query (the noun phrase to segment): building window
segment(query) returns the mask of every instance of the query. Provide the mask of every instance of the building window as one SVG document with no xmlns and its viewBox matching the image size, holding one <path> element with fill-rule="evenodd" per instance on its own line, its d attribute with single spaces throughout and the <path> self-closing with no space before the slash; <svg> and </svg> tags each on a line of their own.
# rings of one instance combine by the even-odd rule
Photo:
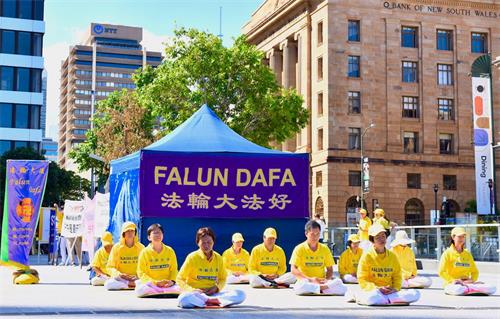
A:
<svg viewBox="0 0 500 319">
<path fill-rule="evenodd" d="M 457 190 L 457 179 L 456 175 L 443 175 L 443 180 L 444 190 Z"/>
<path fill-rule="evenodd" d="M 90 125 L 90 121 L 88 120 L 76 119 L 75 121 L 74 119 L 74 124 L 77 125 L 81 125 L 86 126 Z"/>
<path fill-rule="evenodd" d="M 322 185 L 322 171 L 317 171 L 316 174 L 316 187 L 321 187 Z"/>
<path fill-rule="evenodd" d="M 323 129 L 321 128 L 319 129 L 318 130 L 318 134 L 317 147 L 318 151 L 319 151 L 323 150 Z"/>
<path fill-rule="evenodd" d="M 471 49 L 472 53 L 487 53 L 488 51 L 488 45 L 487 41 L 488 37 L 487 33 L 481 33 L 473 32 L 471 35 Z"/>
<path fill-rule="evenodd" d="M 360 57 L 358 56 L 349 56 L 348 59 L 348 77 L 360 78 Z"/>
<path fill-rule="evenodd" d="M 30 128 L 33 129 L 40 129 L 41 107 L 38 105 L 31 105 L 30 108 L 30 118 L 29 116 L 30 122 Z M 38 148 L 35 149 L 38 150 Z"/>
<path fill-rule="evenodd" d="M 407 188 L 412 189 L 420 189 L 421 187 L 421 174 L 409 173 L 407 175 Z"/>
<path fill-rule="evenodd" d="M 453 108 L 453 100 L 451 99 L 444 99 L 440 98 L 439 100 L 438 98 L 438 119 L 441 120 L 452 120 L 454 119 Z"/>
<path fill-rule="evenodd" d="M 348 41 L 357 42 L 361 41 L 360 40 L 360 21 L 358 20 L 349 20 L 348 23 Z"/>
<path fill-rule="evenodd" d="M 13 112 L 13 106 L 12 104 L 4 103 L 0 103 L 0 127 L 3 127 L 12 128 L 12 121 L 14 113 Z"/>
<path fill-rule="evenodd" d="M 450 30 L 437 30 L 437 49 L 440 50 L 445 50 L 449 51 L 453 50 L 453 32 Z"/>
<path fill-rule="evenodd" d="M 10 91 L 14 90 L 14 69 L 13 67 L 5 66 L 1 66 L 0 69 L 0 90 L 6 90 Z"/>
<path fill-rule="evenodd" d="M 405 82 L 410 83 L 414 83 L 418 82 L 418 75 L 417 62 L 406 61 L 402 61 L 402 81 Z"/>
<path fill-rule="evenodd" d="M 17 31 L 5 30 L 0 30 L 0 53 L 25 55 L 42 56 L 42 42 L 43 34 Z"/>
<path fill-rule="evenodd" d="M 439 140 L 440 150 L 440 154 L 452 154 L 453 152 L 453 135 L 451 134 L 439 134 Z"/>
<path fill-rule="evenodd" d="M 418 97 L 404 96 L 403 95 L 402 101 L 403 105 L 402 112 L 402 116 L 406 118 L 419 118 L 419 114 Z"/>
<path fill-rule="evenodd" d="M 15 31 L 7 30 L 0 30 L 1 44 L 0 52 L 3 53 L 10 54 L 14 54 L 16 53 L 15 46 L 15 35 L 16 35 Z"/>
<path fill-rule="evenodd" d="M 348 101 L 349 113 L 353 113 L 358 114 L 361 112 L 361 105 L 360 96 L 360 92 L 356 91 L 349 91 L 348 94 Z"/>
<path fill-rule="evenodd" d="M 321 56 L 317 61 L 317 67 L 318 81 L 321 81 L 323 78 L 323 59 Z"/>
<path fill-rule="evenodd" d="M 323 23 L 322 21 L 318 23 L 317 28 L 318 28 L 317 33 L 317 38 L 318 46 L 323 44 Z"/>
<path fill-rule="evenodd" d="M 356 149 L 360 149 L 360 128 L 349 128 L 348 143 L 348 149 L 352 150 Z"/>
<path fill-rule="evenodd" d="M 1 12 L 1 16 L 6 17 L 16 18 L 16 7 L 17 1 L 1 1 L 0 4 L 2 5 Z"/>
<path fill-rule="evenodd" d="M 349 181 L 349 186 L 357 186 L 357 187 L 361 186 L 361 172 L 359 171 L 349 171 L 349 177 L 348 175 Z"/>
<path fill-rule="evenodd" d="M 0 66 L 0 90 L 20 91 L 33 92 L 41 92 L 41 79 L 42 69 L 16 68 L 8 66 Z"/>
<path fill-rule="evenodd" d="M 11 150 L 11 141 L 1 140 L 0 141 L 0 156 L 7 152 Z"/>
<path fill-rule="evenodd" d="M 438 85 L 451 85 L 453 84 L 453 80 L 452 65 L 446 64 L 439 64 L 437 65 L 438 75 Z"/>
<path fill-rule="evenodd" d="M 2 103 L 0 106 L 0 127 L 14 128 L 35 129 L 40 129 L 40 105 L 11 104 L 7 103 Z"/>
<path fill-rule="evenodd" d="M 323 94 L 321 91 L 317 96 L 317 106 L 318 116 L 322 116 L 323 114 Z"/>
<path fill-rule="evenodd" d="M 15 128 L 19 128 L 28 129 L 29 127 L 29 105 L 20 104 L 15 106 Z"/>
<path fill-rule="evenodd" d="M 19 1 L 11 0 L 0 1 L 1 8 L 0 9 L 1 16 L 5 17 L 25 19 L 43 20 L 43 8 L 44 4 L 43 0 L 17 0 Z"/>
<path fill-rule="evenodd" d="M 418 46 L 418 29 L 417 27 L 413 27 L 403 26 L 401 32 L 401 46 L 404 47 L 413 48 L 417 48 Z"/>
<path fill-rule="evenodd" d="M 414 132 L 404 132 L 403 142 L 404 150 L 405 153 L 418 153 L 418 143 L 419 145 L 418 137 L 418 133 Z"/>
<path fill-rule="evenodd" d="M 74 135 L 85 135 L 87 130 L 83 129 L 74 129 L 73 132 Z"/>
</svg>

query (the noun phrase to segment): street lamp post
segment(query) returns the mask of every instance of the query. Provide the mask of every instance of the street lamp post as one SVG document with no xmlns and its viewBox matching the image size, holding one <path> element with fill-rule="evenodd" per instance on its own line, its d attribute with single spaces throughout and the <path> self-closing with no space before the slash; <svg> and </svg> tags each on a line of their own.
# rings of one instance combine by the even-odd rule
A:
<svg viewBox="0 0 500 319">
<path fill-rule="evenodd" d="M 493 180 L 490 178 L 487 183 L 488 183 L 489 191 L 490 191 L 489 195 L 490 209 L 490 214 L 493 215 Z"/>
<path fill-rule="evenodd" d="M 364 181 L 363 166 L 364 159 L 363 150 L 363 140 L 364 136 L 370 128 L 376 127 L 374 123 L 372 123 L 367 127 L 365 128 L 360 138 L 360 161 L 361 159 L 360 168 L 361 168 L 360 173 L 360 207 L 364 209 L 364 194 L 363 185 Z"/>
<path fill-rule="evenodd" d="M 439 219 L 439 217 L 437 211 L 437 194 L 439 189 L 439 185 L 438 184 L 434 184 L 433 189 L 435 197 L 435 207 L 434 205 L 435 210 L 434 210 L 435 212 L 435 216 L 437 222 Z"/>
</svg>

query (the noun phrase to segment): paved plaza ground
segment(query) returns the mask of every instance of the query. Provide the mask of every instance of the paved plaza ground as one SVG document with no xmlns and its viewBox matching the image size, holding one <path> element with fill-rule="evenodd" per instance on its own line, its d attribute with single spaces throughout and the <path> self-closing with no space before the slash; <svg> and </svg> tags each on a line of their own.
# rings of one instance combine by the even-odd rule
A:
<svg viewBox="0 0 500 319">
<path fill-rule="evenodd" d="M 246 285 L 230 286 L 228 287 L 242 289 L 247 293 L 247 299 L 242 305 L 227 309 L 197 310 L 182 310 L 177 307 L 176 299 L 138 299 L 132 291 L 105 291 L 103 287 L 93 287 L 88 284 L 88 272 L 75 266 L 66 267 L 39 265 L 34 267 L 40 272 L 41 283 L 37 285 L 23 286 L 12 285 L 10 270 L 0 266 L 0 317 L 14 318 L 19 317 L 29 317 L 50 318 L 56 315 L 71 318 L 87 316 L 103 318 L 112 317 L 126 317 L 143 318 L 147 317 L 176 318 L 307 318 L 373 318 L 500 318 L 500 291 L 489 297 L 457 297 L 444 295 L 442 288 L 442 281 L 437 277 L 435 269 L 424 269 L 421 273 L 434 279 L 431 289 L 421 290 L 421 299 L 410 307 L 367 307 L 345 302 L 345 297 L 303 297 L 294 295 L 291 289 L 270 290 L 252 289 Z M 493 269 L 490 273 L 482 272 L 479 279 L 494 284 L 500 288 L 500 264 L 497 272 Z M 350 285 L 349 289 L 355 290 L 359 289 L 357 285 Z"/>
</svg>

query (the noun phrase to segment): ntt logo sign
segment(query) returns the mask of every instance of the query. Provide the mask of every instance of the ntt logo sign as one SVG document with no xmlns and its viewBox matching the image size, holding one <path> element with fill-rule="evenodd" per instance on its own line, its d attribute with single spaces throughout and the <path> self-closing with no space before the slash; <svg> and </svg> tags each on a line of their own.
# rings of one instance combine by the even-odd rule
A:
<svg viewBox="0 0 500 319">
<path fill-rule="evenodd" d="M 94 33 L 98 34 L 102 34 L 104 31 L 104 27 L 102 25 L 98 24 L 96 24 L 93 29 Z"/>
</svg>

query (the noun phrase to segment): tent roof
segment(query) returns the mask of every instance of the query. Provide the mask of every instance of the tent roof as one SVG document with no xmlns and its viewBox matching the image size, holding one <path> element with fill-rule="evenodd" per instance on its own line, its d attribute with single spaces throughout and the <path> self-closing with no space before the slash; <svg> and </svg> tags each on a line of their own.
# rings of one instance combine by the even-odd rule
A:
<svg viewBox="0 0 500 319">
<path fill-rule="evenodd" d="M 275 154 L 283 154 L 283 152 L 262 147 L 247 140 L 235 132 L 224 123 L 207 105 L 203 105 L 199 110 L 194 113 L 191 117 L 166 136 L 143 149 L 147 151 L 189 152 L 225 152 L 248 153 Z"/>
</svg>

